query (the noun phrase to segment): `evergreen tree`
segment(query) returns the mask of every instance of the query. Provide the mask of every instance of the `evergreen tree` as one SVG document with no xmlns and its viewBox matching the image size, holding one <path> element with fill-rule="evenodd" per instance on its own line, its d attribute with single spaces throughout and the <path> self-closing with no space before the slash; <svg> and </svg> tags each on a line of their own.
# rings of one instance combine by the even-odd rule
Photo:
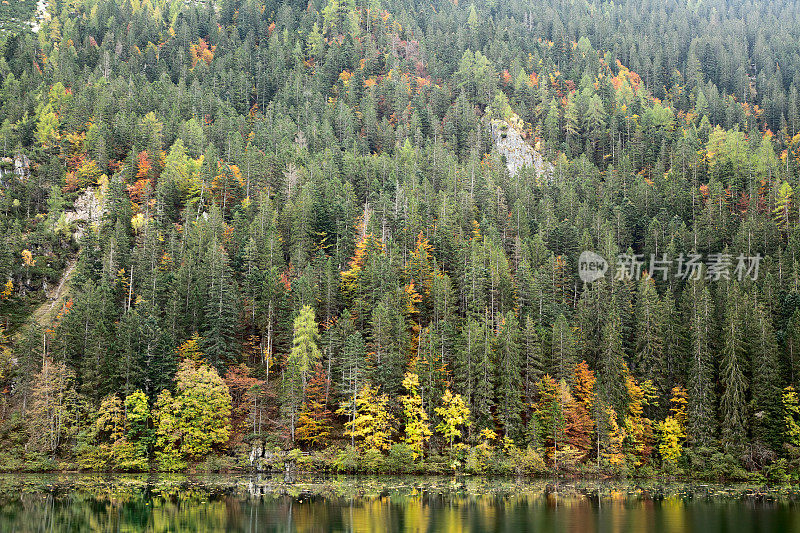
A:
<svg viewBox="0 0 800 533">
<path fill-rule="evenodd" d="M 518 321 L 513 311 L 508 311 L 504 317 L 497 335 L 497 347 L 495 352 L 497 359 L 497 402 L 498 418 L 501 422 L 506 435 L 512 438 L 519 438 L 522 431 L 521 411 L 522 407 L 521 388 L 522 383 L 521 376 L 522 365 L 520 354 L 520 334 Z"/>
<path fill-rule="evenodd" d="M 237 330 L 239 315 L 239 301 L 230 266 L 227 253 L 215 240 L 211 245 L 204 266 L 209 275 L 207 292 L 204 308 L 204 319 L 201 331 L 204 341 L 203 349 L 209 362 L 217 369 L 222 369 L 235 359 L 238 354 L 238 345 Z"/>
<path fill-rule="evenodd" d="M 752 384 L 752 431 L 754 439 L 763 443 L 773 449 L 778 449 L 781 441 L 781 418 L 780 407 L 781 403 L 780 372 L 777 355 L 778 349 L 774 331 L 764 307 L 760 303 L 756 305 L 753 323 L 751 327 L 751 363 L 753 371 Z"/>
<path fill-rule="evenodd" d="M 573 334 L 565 317 L 562 313 L 558 317 L 553 325 L 551 342 L 552 350 L 552 368 L 556 379 L 570 379 L 576 362 L 575 358 Z"/>
<path fill-rule="evenodd" d="M 728 292 L 723 335 L 724 343 L 720 368 L 720 380 L 723 387 L 720 402 L 720 409 L 722 440 L 725 446 L 731 450 L 741 446 L 746 437 L 746 385 L 744 372 L 746 356 L 746 347 L 744 338 L 745 328 L 745 318 L 742 307 L 744 305 L 743 296 L 736 283 Z"/>
<path fill-rule="evenodd" d="M 714 313 L 713 304 L 708 288 L 700 281 L 692 281 L 689 286 L 686 294 L 689 299 L 691 350 L 690 354 L 689 371 L 687 378 L 689 397 L 688 411 L 689 427 L 688 436 L 696 446 L 709 445 L 714 437 L 715 414 L 714 412 L 715 398 L 713 387 L 713 355 L 712 340 L 714 336 L 712 318 Z"/>
<path fill-rule="evenodd" d="M 637 296 L 636 317 L 636 350 L 634 356 L 634 374 L 643 380 L 650 379 L 661 393 L 666 393 L 666 377 L 663 373 L 665 368 L 663 334 L 665 323 L 661 302 L 657 293 L 654 280 L 648 276 L 644 276 L 640 282 Z"/>
<path fill-rule="evenodd" d="M 625 365 L 622 343 L 622 325 L 618 314 L 613 309 L 606 319 L 602 333 L 602 350 L 598 364 L 597 375 L 598 396 L 617 413 L 623 413 L 627 411 L 628 397 L 625 385 L 623 369 Z"/>
<path fill-rule="evenodd" d="M 544 373 L 545 363 L 542 344 L 537 327 L 532 317 L 528 315 L 525 321 L 525 328 L 523 333 L 522 348 L 524 360 L 524 398 L 527 404 L 533 403 L 536 388 L 535 385 Z"/>
</svg>

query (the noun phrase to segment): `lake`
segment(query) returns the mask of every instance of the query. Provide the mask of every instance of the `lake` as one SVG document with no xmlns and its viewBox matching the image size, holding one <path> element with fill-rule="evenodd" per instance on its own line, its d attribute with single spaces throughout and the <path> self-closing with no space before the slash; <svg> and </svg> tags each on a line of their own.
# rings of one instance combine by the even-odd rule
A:
<svg viewBox="0 0 800 533">
<path fill-rule="evenodd" d="M 0 532 L 159 531 L 306 532 L 329 531 L 378 532 L 382 531 L 511 532 L 525 531 L 598 533 L 615 531 L 682 532 L 777 532 L 800 531 L 800 500 L 796 493 L 786 490 L 755 492 L 742 487 L 709 485 L 669 485 L 622 483 L 525 481 L 464 478 L 362 477 L 307 478 L 288 483 L 280 476 L 148 476 L 65 474 L 57 475 L 0 475 Z"/>
</svg>

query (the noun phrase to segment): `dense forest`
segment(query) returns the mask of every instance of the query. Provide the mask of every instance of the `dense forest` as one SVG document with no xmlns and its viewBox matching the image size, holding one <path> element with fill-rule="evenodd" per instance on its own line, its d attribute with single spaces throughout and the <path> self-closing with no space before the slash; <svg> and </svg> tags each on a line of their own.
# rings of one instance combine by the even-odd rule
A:
<svg viewBox="0 0 800 533">
<path fill-rule="evenodd" d="M 785 481 L 800 479 L 800 266 L 800 205 L 793 192 L 800 187 L 800 5 L 792 0 L 570 1 L 263 0 L 181 1 L 50 0 L 42 27 L 0 35 L 0 255 L 2 346 L 0 357 L 0 468 L 9 469 L 175 470 L 275 467 L 284 463 L 320 470 L 674 476 Z M 606 273 L 588 283 L 578 270 L 583 250 L 609 261 Z"/>
</svg>

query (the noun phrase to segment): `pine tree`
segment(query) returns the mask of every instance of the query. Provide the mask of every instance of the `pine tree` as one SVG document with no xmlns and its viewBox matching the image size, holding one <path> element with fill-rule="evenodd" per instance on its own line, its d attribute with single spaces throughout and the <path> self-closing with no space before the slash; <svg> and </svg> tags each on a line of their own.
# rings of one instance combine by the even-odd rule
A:
<svg viewBox="0 0 800 533">
<path fill-rule="evenodd" d="M 475 388 L 475 377 L 477 373 L 483 341 L 485 334 L 482 324 L 473 317 L 468 317 L 464 322 L 461 332 L 459 348 L 456 353 L 456 358 L 453 371 L 453 387 L 461 396 L 470 409 L 474 408 Z"/>
<path fill-rule="evenodd" d="M 787 328 L 785 340 L 789 380 L 792 385 L 796 385 L 800 376 L 800 308 L 796 308 L 791 316 Z"/>
<path fill-rule="evenodd" d="M 524 398 L 527 404 L 533 403 L 536 388 L 536 384 L 544 373 L 545 367 L 544 357 L 541 339 L 538 332 L 538 328 L 532 317 L 528 315 L 525 322 L 525 328 L 523 333 L 522 348 L 524 356 Z"/>
<path fill-rule="evenodd" d="M 226 251 L 215 240 L 211 245 L 204 267 L 209 276 L 208 285 L 208 290 L 205 301 L 203 325 L 200 330 L 204 340 L 203 350 L 209 362 L 219 370 L 223 369 L 238 356 L 238 348 L 237 329 L 239 320 L 239 298 Z"/>
<path fill-rule="evenodd" d="M 651 379 L 661 393 L 666 393 L 666 381 L 664 373 L 664 342 L 663 338 L 664 320 L 662 305 L 657 292 L 654 280 L 649 276 L 643 276 L 639 284 L 636 311 L 636 350 L 634 356 L 634 373 L 643 380 Z"/>
<path fill-rule="evenodd" d="M 399 387 L 407 361 L 404 351 L 404 341 L 406 340 L 404 332 L 406 322 L 402 314 L 385 301 L 380 301 L 371 312 L 370 329 L 371 333 L 368 349 L 370 368 L 369 375 L 372 382 L 386 392 L 394 394 L 399 392 Z"/>
<path fill-rule="evenodd" d="M 619 316 L 616 311 L 612 310 L 606 319 L 602 332 L 602 350 L 597 370 L 597 384 L 599 397 L 617 413 L 623 413 L 627 411 L 628 398 L 623 370 L 625 364 L 622 343 L 622 326 Z"/>
<path fill-rule="evenodd" d="M 493 428 L 495 424 L 493 414 L 496 403 L 495 390 L 495 380 L 496 374 L 494 366 L 493 341 L 488 325 L 482 328 L 483 338 L 477 340 L 476 346 L 478 353 L 472 388 L 474 392 L 473 405 L 470 409 L 475 423 L 475 429 Z"/>
<path fill-rule="evenodd" d="M 687 329 L 681 313 L 677 310 L 672 293 L 668 288 L 662 301 L 662 308 L 664 315 L 664 329 L 662 337 L 664 341 L 664 364 L 663 373 L 667 384 L 680 383 L 685 383 L 686 370 L 685 365 L 687 358 Z"/>
</svg>

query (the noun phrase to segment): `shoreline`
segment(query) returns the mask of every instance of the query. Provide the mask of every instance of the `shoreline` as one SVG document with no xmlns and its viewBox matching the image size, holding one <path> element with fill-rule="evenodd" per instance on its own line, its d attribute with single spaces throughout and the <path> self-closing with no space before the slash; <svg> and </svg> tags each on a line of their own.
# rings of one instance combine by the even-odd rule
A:
<svg viewBox="0 0 800 533">
<path fill-rule="evenodd" d="M 449 474 L 436 473 L 432 474 L 389 472 L 327 472 L 304 470 L 293 471 L 289 473 L 277 470 L 265 471 L 230 469 L 217 471 L 197 469 L 174 471 L 160 470 L 132 471 L 63 469 L 61 470 L 0 470 L 0 478 L 11 476 L 76 476 L 81 477 L 100 476 L 134 477 L 151 476 L 208 477 L 221 477 L 234 479 L 258 477 L 271 478 L 283 478 L 287 484 L 302 483 L 302 480 L 354 478 L 375 479 L 455 480 L 490 481 L 503 481 L 514 480 L 518 483 L 533 484 L 542 482 L 572 484 L 578 483 L 593 484 L 618 484 L 639 486 L 652 484 L 667 485 L 711 486 L 738 486 L 756 489 L 784 487 L 793 487 L 800 492 L 800 483 L 756 483 L 738 480 L 728 480 L 701 478 L 694 479 L 672 476 L 625 477 L 577 475 L 573 474 L 555 475 L 521 475 L 461 473 Z"/>
<path fill-rule="evenodd" d="M 48 473 L 0 473 L 0 493 L 19 481 L 27 490 L 44 491 L 87 490 L 100 487 L 131 490 L 137 487 L 188 488 L 213 491 L 234 492 L 244 490 L 254 495 L 294 492 L 324 496 L 339 496 L 352 493 L 364 496 L 374 493 L 384 495 L 409 491 L 480 496 L 523 495 L 546 495 L 579 496 L 605 499 L 634 498 L 657 500 L 673 497 L 690 498 L 718 498 L 764 500 L 800 497 L 800 485 L 758 485 L 739 483 L 645 479 L 633 480 L 604 480 L 580 478 L 566 479 L 546 477 L 524 478 L 501 476 L 431 476 L 372 474 L 308 474 L 289 479 L 279 473 L 174 473 L 52 472 Z"/>
</svg>

